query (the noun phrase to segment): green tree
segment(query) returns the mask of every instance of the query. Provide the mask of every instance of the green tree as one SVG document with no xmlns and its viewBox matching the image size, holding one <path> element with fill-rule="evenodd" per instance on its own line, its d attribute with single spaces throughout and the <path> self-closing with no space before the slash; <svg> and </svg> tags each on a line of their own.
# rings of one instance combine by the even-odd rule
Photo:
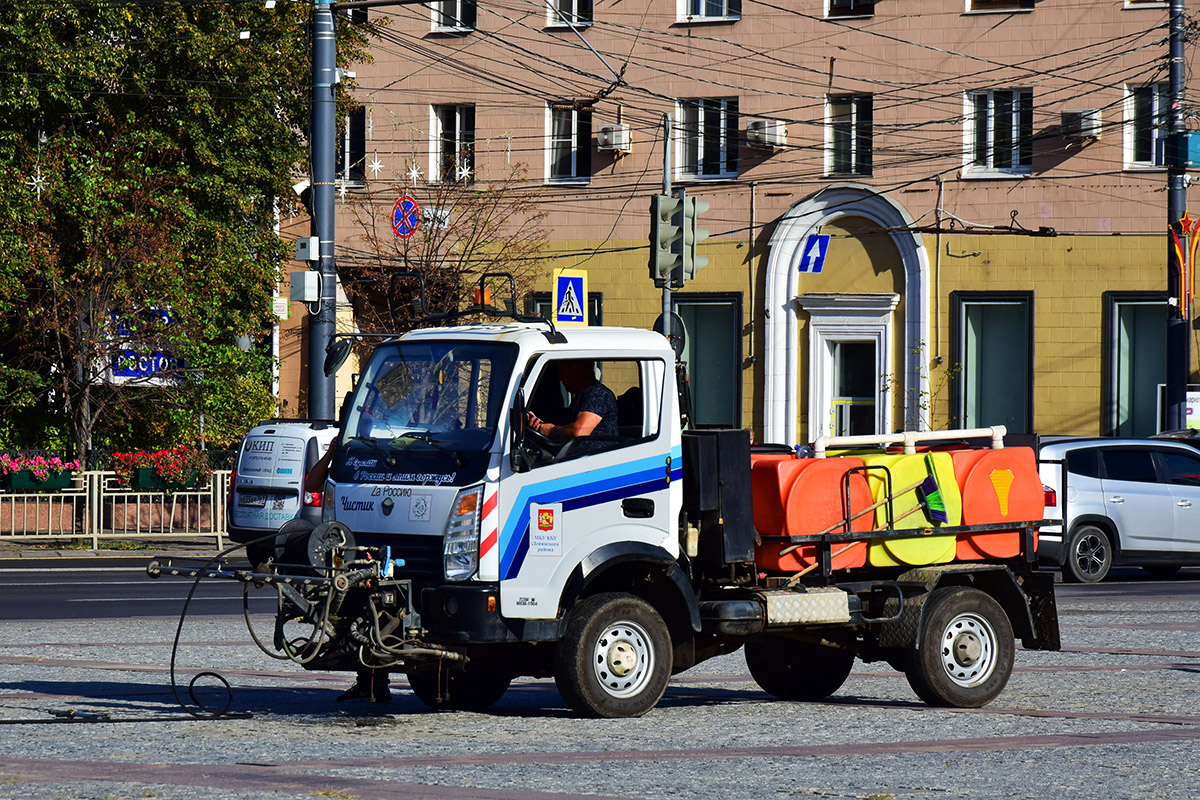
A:
<svg viewBox="0 0 1200 800">
<path fill-rule="evenodd" d="M 307 4 L 157 2 L 17 4 L 0 19 L 0 51 L 6 73 L 0 93 L 0 302 L 0 445 L 159 446 L 196 439 L 202 415 L 211 440 L 228 441 L 271 410 L 270 357 L 259 344 L 270 325 L 270 299 L 287 250 L 272 228 L 294 197 L 289 185 L 305 170 L 310 74 Z M 114 382 L 112 375 L 157 350 L 175 356 L 154 378 Z M 341 23 L 338 35 L 341 60 L 362 59 L 363 32 Z"/>
</svg>

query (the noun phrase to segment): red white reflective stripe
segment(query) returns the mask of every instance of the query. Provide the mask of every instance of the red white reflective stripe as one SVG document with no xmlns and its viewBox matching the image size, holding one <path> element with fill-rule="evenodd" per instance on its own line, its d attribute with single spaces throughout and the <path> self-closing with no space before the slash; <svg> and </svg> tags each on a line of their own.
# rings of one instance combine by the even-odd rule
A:
<svg viewBox="0 0 1200 800">
<path fill-rule="evenodd" d="M 498 524 L 498 500 L 495 482 L 487 482 L 484 486 L 484 495 L 482 510 L 479 577 L 484 580 L 497 580 L 499 569 Z"/>
</svg>

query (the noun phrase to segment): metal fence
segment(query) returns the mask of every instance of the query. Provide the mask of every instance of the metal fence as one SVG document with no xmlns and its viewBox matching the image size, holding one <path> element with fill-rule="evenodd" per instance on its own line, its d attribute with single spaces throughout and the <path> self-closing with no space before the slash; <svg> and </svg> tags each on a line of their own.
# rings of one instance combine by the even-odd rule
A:
<svg viewBox="0 0 1200 800">
<path fill-rule="evenodd" d="M 93 549 L 98 549 L 102 539 L 215 537 L 218 550 L 223 548 L 223 537 L 227 534 L 225 509 L 231 470 L 214 470 L 206 485 L 172 491 L 135 489 L 119 482 L 114 471 L 90 470 L 74 474 L 70 487 L 61 490 L 20 492 L 0 491 L 0 541 L 45 539 L 90 538 Z"/>
</svg>

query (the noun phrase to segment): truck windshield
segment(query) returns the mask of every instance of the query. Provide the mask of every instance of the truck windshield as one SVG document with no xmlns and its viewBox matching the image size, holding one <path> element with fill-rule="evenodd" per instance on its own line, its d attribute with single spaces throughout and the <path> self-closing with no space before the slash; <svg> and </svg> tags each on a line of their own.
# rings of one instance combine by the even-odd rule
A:
<svg viewBox="0 0 1200 800">
<path fill-rule="evenodd" d="M 355 391 L 343 430 L 343 442 L 368 441 L 383 446 L 406 448 L 419 442 L 456 451 L 488 450 L 504 410 L 504 400 L 517 349 L 509 344 L 441 341 L 386 344 L 376 349 Z"/>
</svg>

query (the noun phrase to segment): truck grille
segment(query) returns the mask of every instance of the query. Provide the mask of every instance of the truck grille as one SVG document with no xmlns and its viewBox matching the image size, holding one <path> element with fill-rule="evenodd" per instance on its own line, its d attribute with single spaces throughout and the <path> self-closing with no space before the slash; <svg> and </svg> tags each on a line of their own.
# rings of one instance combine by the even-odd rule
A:
<svg viewBox="0 0 1200 800">
<path fill-rule="evenodd" d="M 427 585 L 432 582 L 441 582 L 443 577 L 443 540 L 441 536 L 431 535 L 397 534 L 356 534 L 355 538 L 359 546 L 379 547 L 381 556 L 384 548 L 390 546 L 392 559 L 401 558 L 406 563 L 393 574 L 396 578 L 413 580 L 415 584 Z"/>
</svg>

